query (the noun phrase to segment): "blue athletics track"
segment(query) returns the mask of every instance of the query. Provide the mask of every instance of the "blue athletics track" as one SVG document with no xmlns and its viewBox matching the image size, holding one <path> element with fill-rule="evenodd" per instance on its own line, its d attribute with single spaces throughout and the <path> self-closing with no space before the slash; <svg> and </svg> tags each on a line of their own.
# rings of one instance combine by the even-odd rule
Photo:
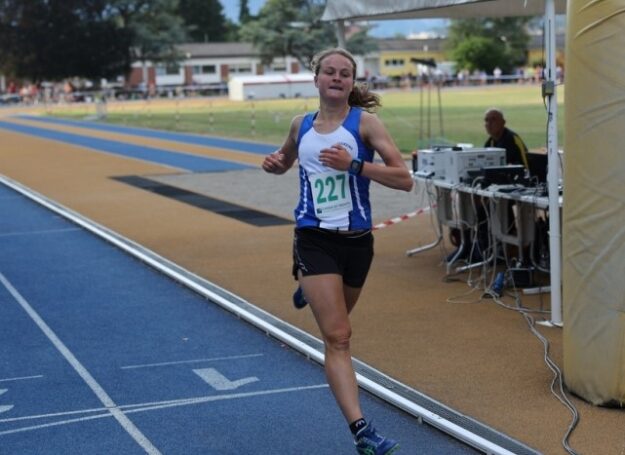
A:
<svg viewBox="0 0 625 455">
<path fill-rule="evenodd" d="M 2 361 L 0 416 L 0 452 L 4 454 L 132 454 L 136 453 L 203 454 L 337 454 L 354 452 L 346 427 L 337 412 L 321 367 L 208 301 L 84 229 L 4 186 L 0 186 L 0 299 L 2 319 L 0 354 Z M 393 407 L 365 393 L 363 406 L 377 418 L 377 425 L 401 440 L 408 453 L 473 453 L 467 448 Z"/>
<path fill-rule="evenodd" d="M 290 276 L 291 213 L 297 185 L 287 177 L 268 176 L 258 169 L 263 155 L 275 149 L 275 145 L 145 129 L 23 115 L 0 117 L 0 454 L 265 454 L 288 455 L 356 453 L 349 432 L 324 378 L 321 341 L 310 310 L 296 311 L 289 302 L 295 284 Z M 524 428 L 531 420 L 521 411 L 518 417 L 504 406 L 485 405 L 481 397 L 515 403 L 514 386 L 501 389 L 483 381 L 494 365 L 474 361 L 462 331 L 480 324 L 485 315 L 457 305 L 453 311 L 467 329 L 452 327 L 442 302 L 438 258 L 430 253 L 407 260 L 404 250 L 427 238 L 407 223 L 376 233 L 376 260 L 359 306 L 353 314 L 353 352 L 366 416 L 384 433 L 400 441 L 402 454 L 540 453 L 496 428 Z M 508 365 L 497 371 L 497 383 L 508 384 L 519 372 Z M 457 411 L 444 403 L 458 403 L 466 412 Z M 505 321 L 500 335 L 511 338 Z M 457 333 L 437 339 L 437 333 Z"/>
</svg>

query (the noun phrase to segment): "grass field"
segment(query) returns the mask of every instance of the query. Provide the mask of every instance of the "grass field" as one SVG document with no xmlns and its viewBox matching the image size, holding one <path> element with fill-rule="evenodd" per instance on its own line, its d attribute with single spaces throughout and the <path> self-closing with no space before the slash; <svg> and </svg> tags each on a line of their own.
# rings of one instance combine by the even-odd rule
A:
<svg viewBox="0 0 625 455">
<path fill-rule="evenodd" d="M 540 94 L 540 85 L 507 85 L 442 88 L 439 94 L 435 88 L 431 89 L 380 92 L 383 106 L 378 113 L 402 152 L 409 152 L 417 147 L 424 148 L 431 143 L 472 143 L 476 146 L 482 146 L 486 137 L 483 126 L 483 114 L 488 107 L 495 106 L 503 110 L 507 120 L 507 126 L 519 133 L 530 149 L 540 149 L 546 146 L 547 113 Z M 237 138 L 279 144 L 283 141 L 293 115 L 317 109 L 317 98 L 287 100 L 231 101 L 226 98 L 175 98 L 120 102 L 109 102 L 106 106 L 106 117 L 100 121 L 119 124 Z M 47 109 L 49 115 L 78 118 L 93 117 L 97 112 L 94 104 L 60 106 Z M 558 89 L 559 110 L 558 115 L 559 146 L 563 146 L 564 89 L 561 85 Z"/>
</svg>

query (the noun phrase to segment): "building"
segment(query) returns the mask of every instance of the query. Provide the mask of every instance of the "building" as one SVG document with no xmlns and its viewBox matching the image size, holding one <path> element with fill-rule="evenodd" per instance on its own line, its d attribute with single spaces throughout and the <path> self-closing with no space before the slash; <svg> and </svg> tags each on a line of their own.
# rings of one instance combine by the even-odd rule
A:
<svg viewBox="0 0 625 455">
<path fill-rule="evenodd" d="M 184 60 L 175 64 L 155 63 L 147 62 L 147 71 L 144 70 L 142 61 L 133 63 L 131 72 L 126 84 L 133 88 L 145 86 L 144 76 L 147 72 L 147 86 L 153 85 L 157 87 L 222 85 L 227 83 L 232 75 L 257 75 L 277 73 L 295 74 L 301 72 L 301 64 L 293 57 L 289 56 L 275 59 L 270 65 L 262 65 L 259 53 L 251 43 L 229 42 L 221 43 L 192 43 L 182 44 L 177 47 Z"/>
<path fill-rule="evenodd" d="M 275 74 L 240 76 L 233 76 L 228 83 L 228 94 L 230 99 L 241 101 L 251 99 L 264 99 L 313 97 L 317 95 L 317 89 L 314 84 L 314 75 L 309 72 L 296 74 Z"/>
<path fill-rule="evenodd" d="M 135 62 L 126 83 L 127 88 L 142 88 L 153 87 L 158 90 L 167 89 L 174 87 L 215 87 L 224 91 L 232 76 L 251 76 L 277 74 L 297 74 L 307 71 L 295 57 L 289 56 L 276 58 L 270 65 L 262 65 L 259 51 L 250 43 L 230 42 L 229 43 L 188 43 L 179 45 L 178 49 L 183 58 L 179 63 L 171 64 L 146 62 L 145 69 L 142 62 Z M 429 73 L 432 68 L 425 64 L 428 60 L 436 63 L 437 67 L 434 71 L 442 76 L 453 77 L 455 73 L 453 62 L 448 61 L 445 37 L 427 37 L 422 39 L 377 39 L 378 49 L 364 56 L 355 56 L 358 68 L 357 78 L 361 80 L 375 78 L 379 81 L 390 79 L 398 80 L 412 78 L 425 73 Z M 534 66 L 535 62 L 542 60 L 544 54 L 542 36 L 531 35 L 528 55 L 528 65 Z M 557 35 L 558 64 L 563 67 L 564 59 L 564 34 Z"/>
<path fill-rule="evenodd" d="M 377 41 L 378 45 L 378 59 L 379 75 L 391 78 L 398 78 L 406 76 L 415 76 L 427 71 L 427 66 L 421 63 L 418 63 L 412 60 L 417 59 L 423 61 L 432 60 L 438 64 L 447 60 L 444 47 L 445 42 L 445 38 L 428 38 L 424 39 L 382 39 Z"/>
</svg>

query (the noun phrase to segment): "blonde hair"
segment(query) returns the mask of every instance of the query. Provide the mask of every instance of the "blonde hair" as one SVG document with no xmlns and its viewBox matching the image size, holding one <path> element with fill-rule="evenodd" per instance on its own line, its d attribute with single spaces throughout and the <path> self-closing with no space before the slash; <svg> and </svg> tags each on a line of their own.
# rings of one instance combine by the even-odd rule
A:
<svg viewBox="0 0 625 455">
<path fill-rule="evenodd" d="M 321 67 L 321 63 L 327 56 L 338 54 L 348 59 L 352 63 L 354 85 L 348 99 L 348 105 L 360 107 L 369 112 L 375 112 L 381 103 L 378 95 L 369 91 L 367 84 L 359 84 L 355 82 L 357 66 L 354 56 L 349 52 L 342 48 L 337 47 L 323 50 L 318 53 L 312 58 L 310 66 L 315 75 L 318 75 Z"/>
</svg>

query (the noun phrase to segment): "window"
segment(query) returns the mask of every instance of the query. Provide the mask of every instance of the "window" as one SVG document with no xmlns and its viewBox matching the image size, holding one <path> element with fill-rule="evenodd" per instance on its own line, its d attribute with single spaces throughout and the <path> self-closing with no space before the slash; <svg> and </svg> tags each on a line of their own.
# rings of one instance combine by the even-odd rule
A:
<svg viewBox="0 0 625 455">
<path fill-rule="evenodd" d="M 210 74 L 216 74 L 217 70 L 215 65 L 195 65 L 197 66 L 193 66 L 193 74 L 195 75 Z"/>
<path fill-rule="evenodd" d="M 286 62 L 279 62 L 277 63 L 272 63 L 270 67 L 270 70 L 273 72 L 285 72 L 287 71 L 286 66 Z"/>
<path fill-rule="evenodd" d="M 404 59 L 386 59 L 384 63 L 385 63 L 385 66 L 389 66 L 393 67 L 400 66 L 404 66 Z"/>
<path fill-rule="evenodd" d="M 229 66 L 229 72 L 232 73 L 240 73 L 238 74 L 245 73 L 250 73 L 252 72 L 252 68 L 251 64 L 232 64 L 230 65 Z"/>
<path fill-rule="evenodd" d="M 155 68 L 157 77 L 158 76 L 173 75 L 179 75 L 180 73 L 180 67 L 178 64 L 174 63 L 170 63 L 163 65 L 159 65 Z"/>
</svg>

